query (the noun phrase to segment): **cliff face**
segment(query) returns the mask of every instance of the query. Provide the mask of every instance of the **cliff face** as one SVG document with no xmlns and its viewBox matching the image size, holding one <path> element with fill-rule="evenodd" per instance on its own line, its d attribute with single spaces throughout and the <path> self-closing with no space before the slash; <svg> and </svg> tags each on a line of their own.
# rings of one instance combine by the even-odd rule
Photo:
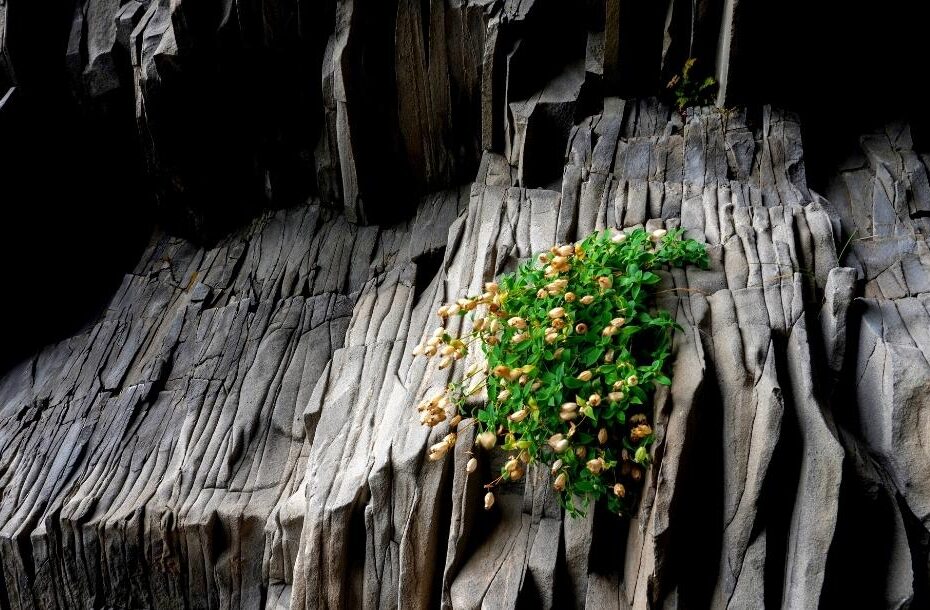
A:
<svg viewBox="0 0 930 610">
<path fill-rule="evenodd" d="M 863 135 L 839 164 L 821 164 L 822 194 L 811 190 L 797 115 L 767 106 L 739 109 L 692 108 L 683 116 L 648 95 L 692 57 L 722 84 L 718 102 L 728 106 L 747 99 L 761 10 L 736 2 L 671 2 L 656 9 L 618 0 L 579 3 L 471 1 L 222 2 L 89 0 L 77 3 L 59 48 L 82 119 L 103 130 L 100 155 L 114 142 L 136 142 L 161 226 L 100 314 L 71 336 L 39 350 L 0 377 L 0 608 L 155 607 L 317 608 L 322 607 L 921 607 L 929 603 L 930 426 L 930 158 L 916 151 L 909 126 L 893 122 Z M 682 227 L 707 244 L 712 268 L 665 272 L 659 301 L 678 321 L 671 387 L 655 394 L 656 458 L 635 515 L 623 521 L 594 510 L 581 520 L 564 519 L 552 494 L 548 472 L 531 469 L 524 483 L 504 487 L 492 512 L 480 506 L 487 471 L 466 475 L 468 433 L 443 463 L 425 463 L 425 449 L 448 432 L 419 426 L 415 405 L 462 371 L 443 371 L 409 353 L 436 326 L 435 309 L 541 250 L 606 227 Z M 0 3 L 0 128 L 39 98 L 64 94 L 39 87 L 34 76 L 44 57 L 28 53 L 35 13 Z"/>
</svg>

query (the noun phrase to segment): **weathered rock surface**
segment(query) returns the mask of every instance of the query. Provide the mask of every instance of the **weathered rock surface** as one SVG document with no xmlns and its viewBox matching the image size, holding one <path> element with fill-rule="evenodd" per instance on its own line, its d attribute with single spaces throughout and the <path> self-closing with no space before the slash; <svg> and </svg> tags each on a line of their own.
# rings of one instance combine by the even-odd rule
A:
<svg viewBox="0 0 930 610">
<path fill-rule="evenodd" d="M 766 106 L 759 112 L 692 107 L 684 117 L 653 99 L 623 99 L 604 93 L 640 93 L 692 53 L 716 68 L 725 101 L 739 81 L 742 3 L 673 2 L 660 10 L 619 1 L 587 2 L 568 15 L 552 2 L 225 2 L 88 0 L 76 3 L 66 57 L 75 88 L 88 104 L 115 103 L 131 90 L 143 149 L 168 221 L 220 235 L 207 245 L 160 231 L 99 316 L 71 337 L 41 350 L 0 376 L 0 608 L 364 608 L 925 607 L 930 601 L 930 158 L 916 150 L 908 125 L 893 123 L 860 139 L 859 152 L 838 168 L 823 197 L 809 186 L 797 116 Z M 502 490 L 492 512 L 480 506 L 489 465 L 467 475 L 468 432 L 444 462 L 426 463 L 424 449 L 448 431 L 420 427 L 414 406 L 457 374 L 409 353 L 435 327 L 434 309 L 548 247 L 608 227 L 681 227 L 708 246 L 712 268 L 665 272 L 658 301 L 678 319 L 672 386 L 655 394 L 656 457 L 635 515 L 624 521 L 597 510 L 578 520 L 563 518 L 544 470 Z M 18 82 L 8 39 L 11 4 L 0 4 L 0 86 Z M 280 203 L 234 231 L 231 220 L 264 207 Z"/>
</svg>

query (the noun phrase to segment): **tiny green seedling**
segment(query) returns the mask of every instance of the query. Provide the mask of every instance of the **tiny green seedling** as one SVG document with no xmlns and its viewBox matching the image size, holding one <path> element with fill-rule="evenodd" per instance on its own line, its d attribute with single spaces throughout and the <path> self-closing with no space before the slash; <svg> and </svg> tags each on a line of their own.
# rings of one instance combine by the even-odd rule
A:
<svg viewBox="0 0 930 610">
<path fill-rule="evenodd" d="M 667 88 L 673 96 L 676 109 L 682 114 L 688 107 L 699 106 L 709 106 L 714 104 L 718 87 L 718 83 L 714 78 L 709 76 L 702 79 L 693 78 L 692 71 L 696 62 L 695 58 L 689 58 L 684 65 L 681 74 L 673 77 L 668 84 Z"/>
</svg>

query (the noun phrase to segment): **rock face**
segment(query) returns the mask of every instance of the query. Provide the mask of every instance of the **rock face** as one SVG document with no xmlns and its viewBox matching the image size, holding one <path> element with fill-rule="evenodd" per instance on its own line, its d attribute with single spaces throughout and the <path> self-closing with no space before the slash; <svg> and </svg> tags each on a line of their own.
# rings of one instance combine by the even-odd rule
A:
<svg viewBox="0 0 930 610">
<path fill-rule="evenodd" d="M 76 94 L 97 113 L 133 93 L 139 138 L 164 224 L 100 315 L 72 336 L 44 348 L 0 376 L 0 608 L 334 608 L 925 607 L 930 601 L 930 160 L 915 149 L 909 126 L 895 122 L 863 137 L 820 196 L 808 183 L 798 116 L 767 106 L 755 111 L 691 108 L 682 116 L 655 99 L 619 98 L 647 92 L 691 55 L 715 69 L 725 103 L 740 84 L 743 3 L 672 2 L 660 10 L 620 1 L 583 2 L 572 12 L 553 2 L 227 2 L 87 0 L 76 4 L 65 56 Z M 467 475 L 469 433 L 441 463 L 425 462 L 425 449 L 448 432 L 420 427 L 414 406 L 468 366 L 442 371 L 409 353 L 435 327 L 434 309 L 544 249 L 604 227 L 679 227 L 708 245 L 712 268 L 665 272 L 658 301 L 683 327 L 675 338 L 672 386 L 655 394 L 656 453 L 636 513 L 624 521 L 595 509 L 577 521 L 562 516 L 545 470 L 503 489 L 492 512 L 481 508 L 488 464 Z M 24 87 L 12 26 L 18 22 L 12 4 L 0 4 L 0 86 Z"/>
</svg>

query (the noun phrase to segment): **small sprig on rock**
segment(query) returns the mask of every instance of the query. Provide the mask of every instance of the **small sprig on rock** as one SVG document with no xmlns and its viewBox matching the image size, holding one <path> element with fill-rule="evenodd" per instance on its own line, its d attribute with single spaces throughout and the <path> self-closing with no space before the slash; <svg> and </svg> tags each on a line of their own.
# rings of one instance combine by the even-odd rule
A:
<svg viewBox="0 0 930 610">
<path fill-rule="evenodd" d="M 655 384 L 668 385 L 672 382 L 664 373 L 676 324 L 668 312 L 655 309 L 654 288 L 661 281 L 656 269 L 694 264 L 706 267 L 709 262 L 704 244 L 682 237 L 681 229 L 648 231 L 638 229 L 630 232 L 606 231 L 591 235 L 581 242 L 556 246 L 520 266 L 517 271 L 485 284 L 483 293 L 440 307 L 437 313 L 443 324 L 449 317 L 471 315 L 462 338 L 453 337 L 442 325 L 425 342 L 414 349 L 414 355 L 440 358 L 439 369 L 465 357 L 473 342 L 480 344 L 486 362 L 468 370 L 461 381 L 450 383 L 445 393 L 420 403 L 421 423 L 433 427 L 449 419 L 450 433 L 429 448 L 429 460 L 440 460 L 457 441 L 456 429 L 462 417 L 473 417 L 479 428 L 475 444 L 488 452 L 498 446 L 510 453 L 498 477 L 486 485 L 485 508 L 494 506 L 493 489 L 503 482 L 523 478 L 528 464 L 544 462 L 552 473 L 554 489 L 569 515 L 580 515 L 590 502 L 605 497 L 609 510 L 628 514 L 649 463 L 654 434 L 647 407 Z M 466 404 L 467 398 L 485 389 L 488 400 L 480 408 Z M 477 471 L 475 456 L 467 464 L 468 474 Z"/>
</svg>

